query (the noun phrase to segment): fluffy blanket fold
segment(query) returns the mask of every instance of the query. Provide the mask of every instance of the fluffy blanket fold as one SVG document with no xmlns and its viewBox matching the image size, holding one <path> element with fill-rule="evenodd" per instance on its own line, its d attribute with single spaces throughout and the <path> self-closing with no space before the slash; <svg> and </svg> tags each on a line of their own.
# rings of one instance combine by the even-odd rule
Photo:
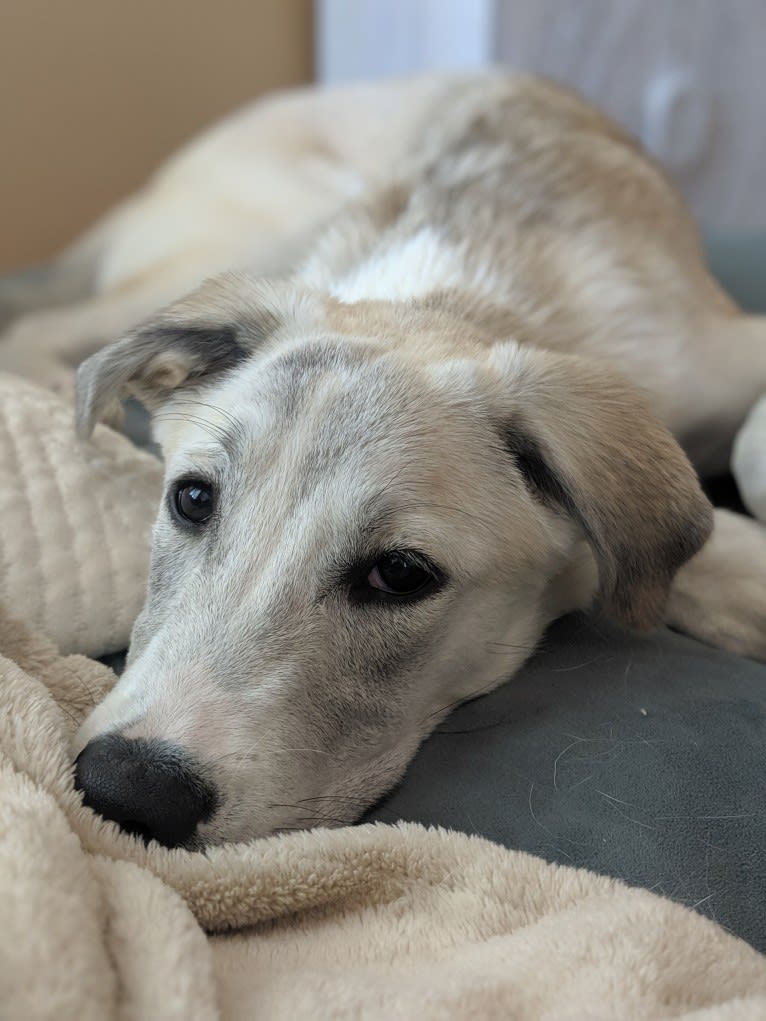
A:
<svg viewBox="0 0 766 1021">
<path fill-rule="evenodd" d="M 144 845 L 85 809 L 73 789 L 69 741 L 80 720 L 114 680 L 108 668 L 81 655 L 65 655 L 37 632 L 46 602 L 33 592 L 15 597 L 7 575 L 0 621 L 0 1015 L 5 1019 L 116 1019 L 311 1018 L 637 1018 L 766 1019 L 766 959 L 719 927 L 682 907 L 600 876 L 552 865 L 479 839 L 410 825 L 380 825 L 285 835 L 199 854 Z M 57 477 L 86 478 L 95 456 L 103 484 L 110 488 L 114 476 L 104 458 L 122 459 L 117 476 L 156 489 L 157 468 L 106 435 L 93 453 L 74 446 L 60 449 Z M 118 629 L 100 615 L 85 644 L 104 652 Z M 34 450 L 50 450 L 43 441 L 31 445 L 19 492 L 50 460 L 34 461 Z M 13 429 L 12 392 L 6 388 L 5 441 Z M 9 617 L 9 602 L 24 607 L 24 624 Z M 76 636 L 60 616 L 58 630 L 77 648 Z M 6 563 L 13 552 L 6 532 Z"/>
<path fill-rule="evenodd" d="M 0 372 L 0 464 L 3 473 L 0 502 L 0 603 L 19 619 L 54 640 L 60 650 L 99 655 L 124 649 L 144 595 L 151 530 L 161 489 L 162 468 L 158 461 L 112 430 L 100 425 L 90 443 L 75 440 L 73 407 L 29 381 Z"/>
</svg>

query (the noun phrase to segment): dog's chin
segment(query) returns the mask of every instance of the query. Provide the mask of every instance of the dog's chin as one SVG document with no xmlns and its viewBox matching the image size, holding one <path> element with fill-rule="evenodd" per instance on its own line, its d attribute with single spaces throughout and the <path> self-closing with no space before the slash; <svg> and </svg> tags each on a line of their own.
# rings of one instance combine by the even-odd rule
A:
<svg viewBox="0 0 766 1021">
<path fill-rule="evenodd" d="M 390 751 L 367 763 L 350 778 L 350 782 L 341 788 L 329 785 L 319 788 L 324 793 L 303 797 L 292 797 L 289 804 L 281 804 L 283 798 L 270 799 L 262 804 L 250 803 L 235 784 L 228 784 L 220 777 L 218 784 L 219 801 L 215 812 L 197 827 L 193 837 L 185 846 L 188 851 L 203 851 L 223 845 L 241 844 L 297 832 L 340 828 L 357 824 L 369 810 L 386 798 L 400 783 L 419 745 L 414 735 L 403 749 L 399 744 L 394 753 Z"/>
<path fill-rule="evenodd" d="M 248 844 L 254 841 L 296 832 L 308 832 L 319 829 L 333 829 L 351 825 L 357 822 L 362 813 L 346 818 L 335 817 L 310 823 L 285 821 L 273 827 L 261 827 L 245 824 L 226 828 L 216 827 L 214 821 L 204 825 L 189 841 L 182 845 L 182 849 L 191 852 L 204 852 L 212 848 L 225 845 Z"/>
</svg>

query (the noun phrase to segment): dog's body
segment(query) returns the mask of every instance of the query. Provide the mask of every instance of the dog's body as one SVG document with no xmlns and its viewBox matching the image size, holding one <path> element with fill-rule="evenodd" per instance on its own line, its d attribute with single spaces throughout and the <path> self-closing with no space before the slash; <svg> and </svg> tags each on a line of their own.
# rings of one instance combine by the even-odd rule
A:
<svg viewBox="0 0 766 1021">
<path fill-rule="evenodd" d="M 495 76 L 430 79 L 282 100 L 223 128 L 178 160 L 150 192 L 96 232 L 80 251 L 101 251 L 99 294 L 73 313 L 61 342 L 73 359 L 83 354 L 100 327 L 123 327 L 205 273 L 247 260 L 260 272 L 287 267 L 315 234 L 318 239 L 292 276 L 264 282 L 251 273 L 215 279 L 86 363 L 79 382 L 79 424 L 86 433 L 116 398 L 133 391 L 153 409 L 167 464 L 168 497 L 158 519 L 148 600 L 136 626 L 127 674 L 81 730 L 78 781 L 90 802 L 108 815 L 172 844 L 235 839 L 314 822 L 351 820 L 400 776 L 420 741 L 454 704 L 503 682 L 530 653 L 550 620 L 599 596 L 604 608 L 632 625 L 647 626 L 663 618 L 705 639 L 761 657 L 766 656 L 766 537 L 758 524 L 721 514 L 709 544 L 712 513 L 673 434 L 703 473 L 724 468 L 737 428 L 766 386 L 766 328 L 738 311 L 707 274 L 690 217 L 660 170 L 614 125 L 574 96 L 538 79 Z M 252 232 L 235 214 L 220 233 L 195 222 L 205 247 L 191 235 L 154 256 L 134 240 L 154 217 L 188 204 L 200 176 L 224 152 L 241 197 L 232 153 L 248 122 L 255 139 L 272 136 L 272 148 L 253 159 L 258 197 L 251 209 Z M 149 758 L 159 776 L 152 806 L 136 802 L 135 762 Z M 177 796 L 188 808 L 169 826 L 156 805 Z M 281 199 L 264 227 L 272 187 Z M 189 184 L 184 194 L 167 185 L 181 177 Z M 114 784 L 128 792 L 115 808 Z"/>
</svg>

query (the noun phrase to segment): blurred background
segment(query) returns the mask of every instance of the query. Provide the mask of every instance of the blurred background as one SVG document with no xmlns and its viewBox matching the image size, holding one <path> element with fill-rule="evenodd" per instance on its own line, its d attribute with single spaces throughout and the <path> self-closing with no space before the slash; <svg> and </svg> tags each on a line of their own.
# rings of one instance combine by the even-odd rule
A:
<svg viewBox="0 0 766 1021">
<path fill-rule="evenodd" d="M 0 272 L 44 262 L 118 199 L 136 188 L 158 163 L 186 139 L 229 110 L 269 90 L 314 80 L 333 82 L 429 69 L 499 64 L 539 71 L 577 87 L 638 134 L 674 175 L 704 225 L 718 230 L 751 232 L 766 227 L 766 134 L 762 102 L 766 83 L 766 2 L 762 0 L 453 0 L 218 0 L 214 4 L 182 0 L 69 0 L 2 0 L 0 7 Z"/>
</svg>

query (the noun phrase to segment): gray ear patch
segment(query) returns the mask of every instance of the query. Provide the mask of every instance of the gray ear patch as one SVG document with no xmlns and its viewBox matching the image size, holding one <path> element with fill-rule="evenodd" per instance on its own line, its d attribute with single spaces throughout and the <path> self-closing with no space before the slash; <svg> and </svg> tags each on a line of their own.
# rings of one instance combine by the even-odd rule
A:
<svg viewBox="0 0 766 1021">
<path fill-rule="evenodd" d="M 503 429 L 504 445 L 514 459 L 529 489 L 539 498 L 548 503 L 556 504 L 573 517 L 577 515 L 576 505 L 565 483 L 552 466 L 551 459 L 545 456 L 539 444 L 523 431 L 523 427 L 519 428 L 518 422 Z"/>
<path fill-rule="evenodd" d="M 236 332 L 233 326 L 212 327 L 189 327 L 167 326 L 155 328 L 152 332 L 154 341 L 166 348 L 172 348 L 184 353 L 193 362 L 201 366 L 211 367 L 220 364 L 223 369 L 229 367 L 247 356 L 247 348 L 238 343 Z"/>
<path fill-rule="evenodd" d="M 76 427 L 79 435 L 87 437 L 111 405 L 129 395 L 136 397 L 150 409 L 171 392 L 181 386 L 193 385 L 195 381 L 230 370 L 249 356 L 252 348 L 239 342 L 236 329 L 230 326 L 184 326 L 150 323 L 116 342 L 85 361 L 78 369 L 76 391 Z"/>
</svg>

